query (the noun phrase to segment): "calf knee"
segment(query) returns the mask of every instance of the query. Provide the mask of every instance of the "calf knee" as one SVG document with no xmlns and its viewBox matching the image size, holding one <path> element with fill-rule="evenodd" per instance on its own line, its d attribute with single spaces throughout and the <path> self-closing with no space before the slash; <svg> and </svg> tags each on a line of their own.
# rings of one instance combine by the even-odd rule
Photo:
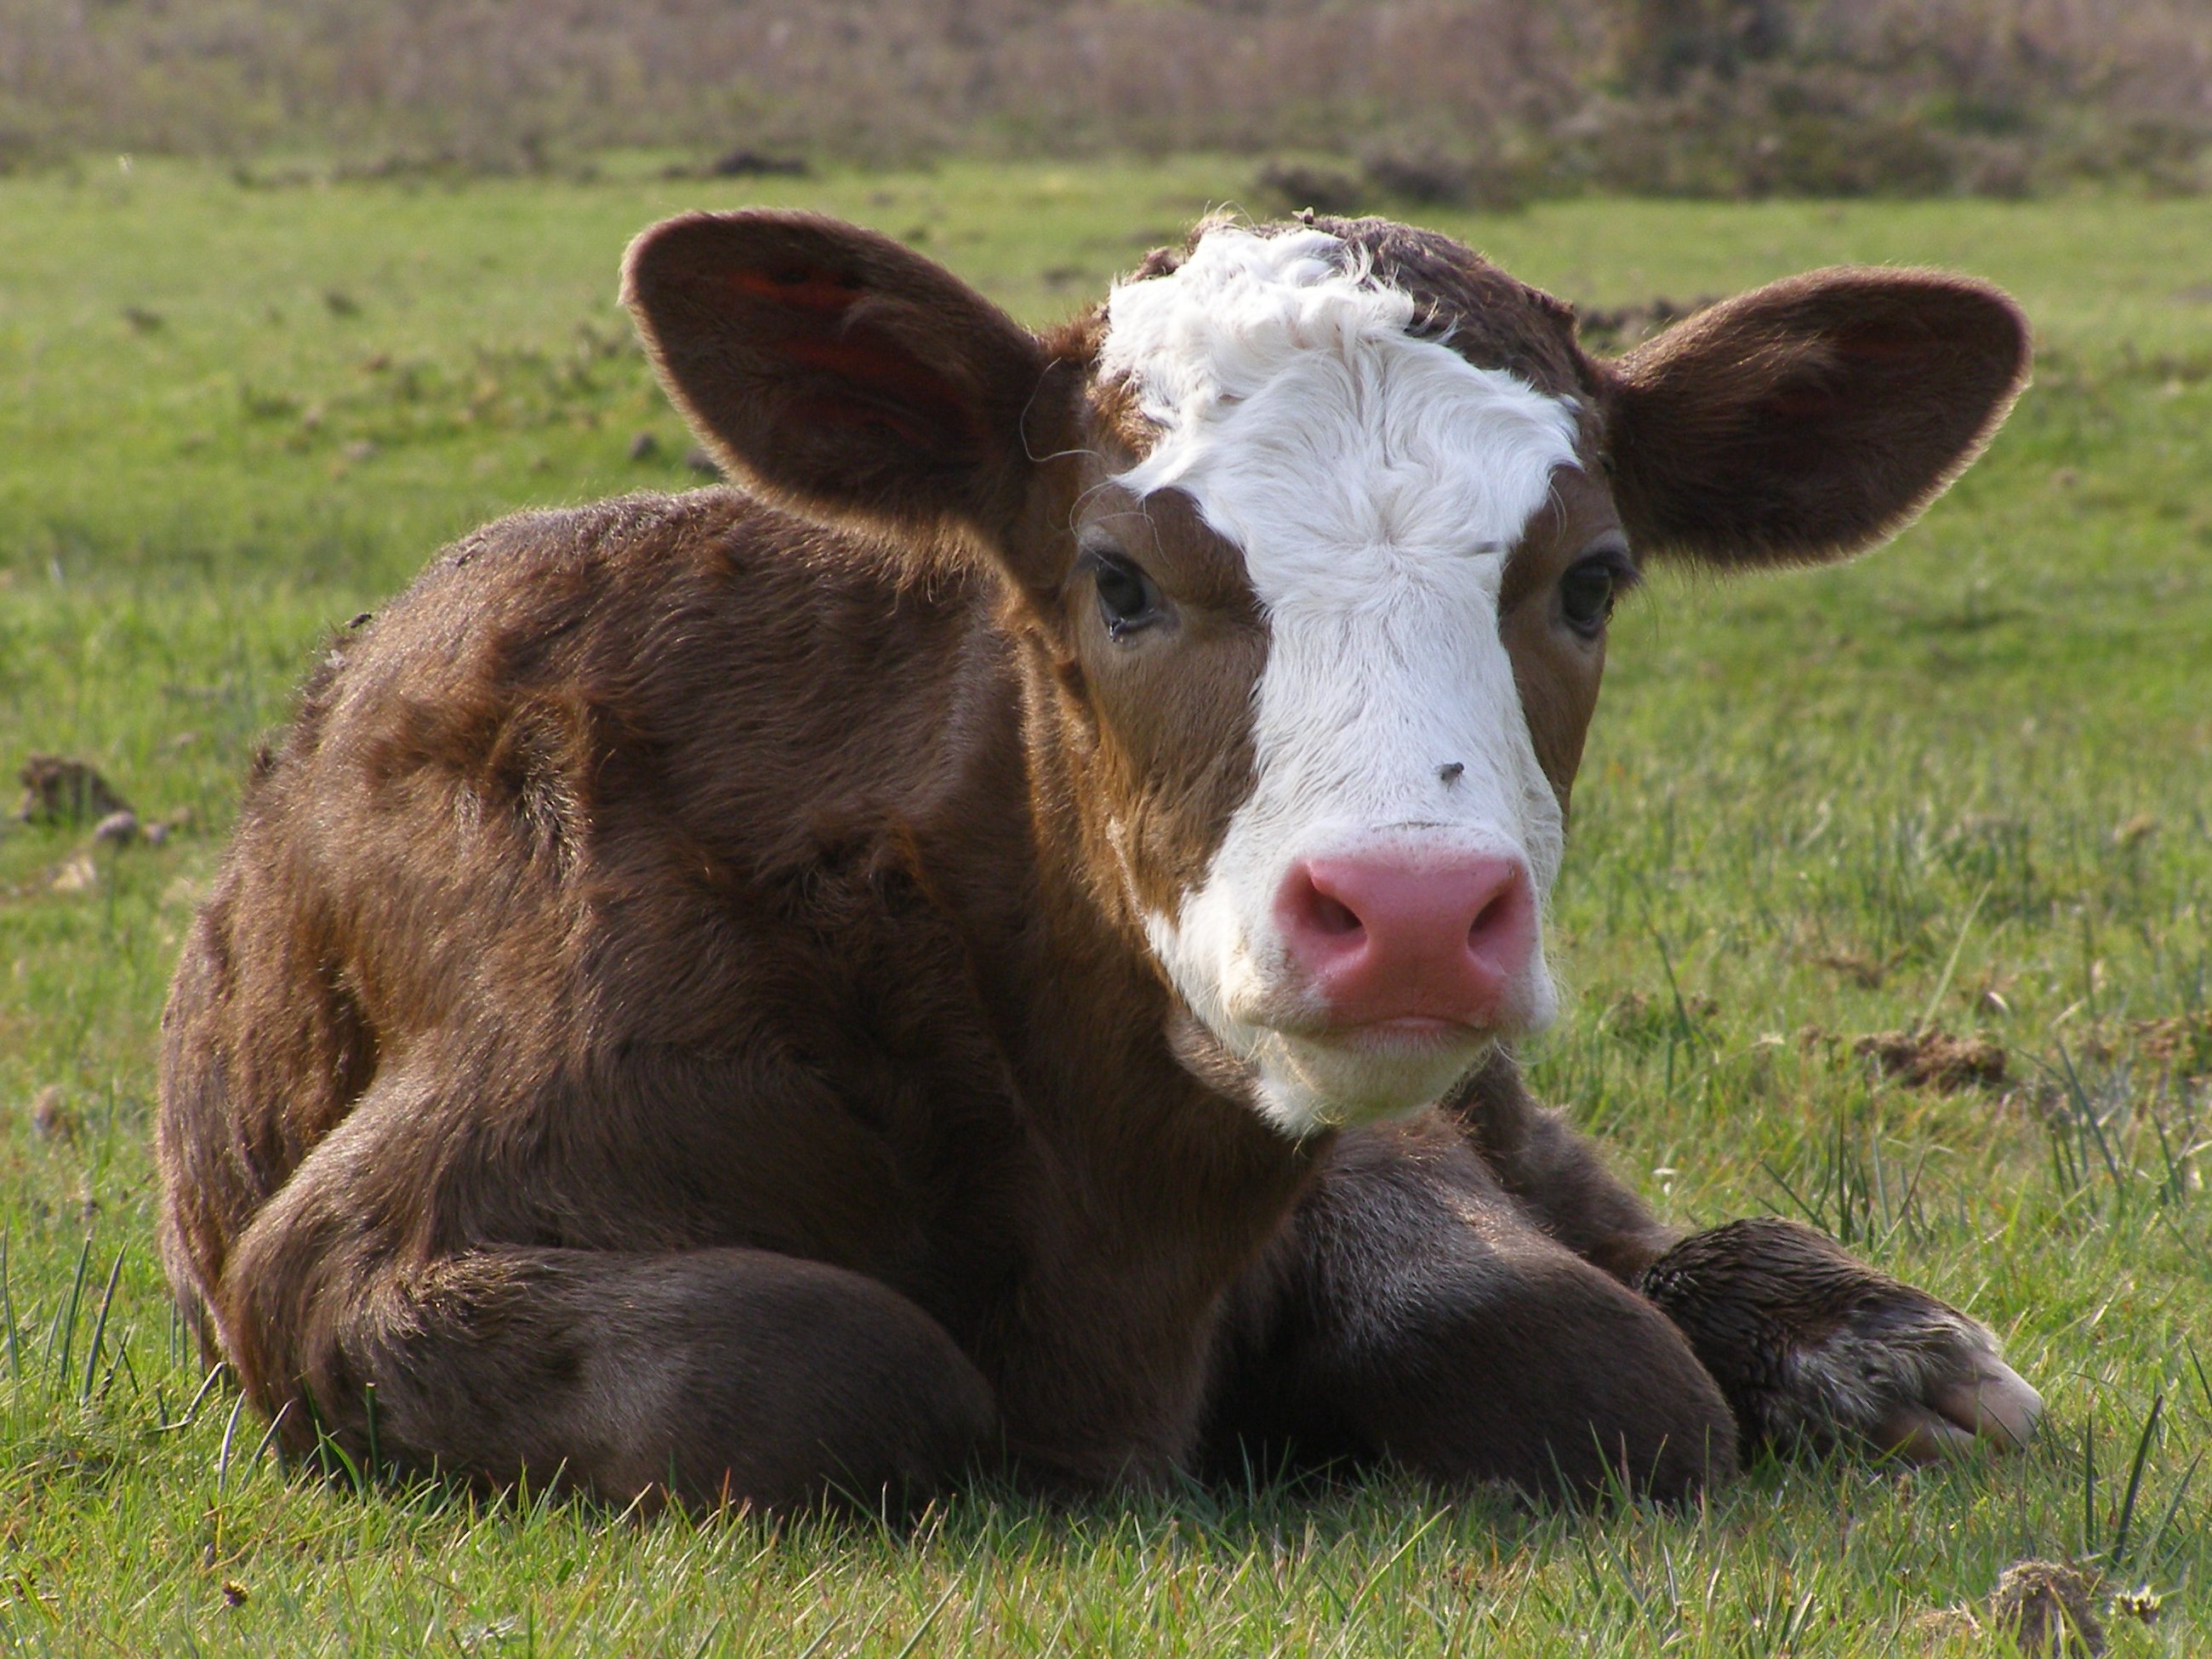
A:
<svg viewBox="0 0 2212 1659">
<path fill-rule="evenodd" d="M 829 1505 L 902 1509 L 939 1491 L 988 1449 L 996 1434 L 997 1411 L 992 1388 L 946 1332 L 915 1304 L 877 1283 L 822 1264 L 772 1258 L 737 1294 L 716 1297 L 708 1326 L 684 1346 L 660 1382 L 643 1391 L 659 1397 L 645 1416 L 664 1426 L 635 1441 L 617 1486 L 637 1487 L 658 1480 L 693 1504 L 743 1502 L 775 1512 Z"/>
<path fill-rule="evenodd" d="M 1616 1491 L 1671 1500 L 1686 1497 L 1735 1468 L 1736 1430 L 1729 1406 L 1681 1335 L 1655 1310 L 1595 1269 L 1562 1254 L 1416 1335 L 1381 1389 L 1375 1415 L 1393 1455 L 1425 1474 L 1453 1481 L 1504 1478 L 1528 1492 L 1579 1497 Z"/>
<path fill-rule="evenodd" d="M 1680 1333 L 1650 1304 L 1524 1223 L 1509 1205 L 1471 1180 L 1455 1195 L 1433 1168 L 1398 1162 L 1342 1180 L 1306 1206 L 1300 1227 L 1228 1348 L 1213 1430 L 1217 1442 L 1386 1455 L 1447 1485 L 1503 1480 L 1532 1493 L 1588 1494 L 1614 1489 L 1675 1499 L 1734 1471 L 1737 1434 L 1728 1403 Z"/>
<path fill-rule="evenodd" d="M 872 1280 L 826 1265 L 741 1249 L 642 1255 L 495 1249 L 401 1270 L 387 1264 L 347 1273 L 327 1258 L 308 1297 L 295 1280 L 265 1279 L 239 1286 L 252 1354 L 248 1386 L 266 1408 L 289 1413 L 288 1442 L 327 1436 L 349 1453 L 395 1469 L 435 1469 L 505 1488 L 522 1480 L 582 1488 L 616 1504 L 673 1498 L 701 1508 L 735 1505 L 781 1513 L 832 1504 L 902 1508 L 939 1489 L 988 1444 L 997 1419 L 991 1388 L 945 1331 L 915 1304 Z M 301 1314 L 279 1359 L 266 1342 L 275 1301 Z"/>
</svg>

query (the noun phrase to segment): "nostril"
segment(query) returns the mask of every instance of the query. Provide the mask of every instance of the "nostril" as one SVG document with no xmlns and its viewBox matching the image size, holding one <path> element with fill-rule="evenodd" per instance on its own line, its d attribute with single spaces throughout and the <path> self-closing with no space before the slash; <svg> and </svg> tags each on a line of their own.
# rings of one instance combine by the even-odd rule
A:
<svg viewBox="0 0 2212 1659">
<path fill-rule="evenodd" d="M 1512 893 L 1510 888 L 1491 899 L 1476 915 L 1469 927 L 1468 939 L 1471 945 L 1479 941 L 1486 935 L 1507 924 L 1511 908 Z"/>
<path fill-rule="evenodd" d="M 1346 936 L 1361 932 L 1363 925 L 1358 915 L 1339 900 L 1316 890 L 1309 908 L 1309 920 L 1318 933 L 1333 936 Z"/>
<path fill-rule="evenodd" d="M 1340 874 L 1328 868 L 1305 865 L 1295 870 L 1284 892 L 1285 910 L 1291 925 L 1311 939 L 1350 941 L 1366 931 L 1362 912 L 1350 902 L 1358 896 L 1356 890 L 1346 890 Z"/>
</svg>

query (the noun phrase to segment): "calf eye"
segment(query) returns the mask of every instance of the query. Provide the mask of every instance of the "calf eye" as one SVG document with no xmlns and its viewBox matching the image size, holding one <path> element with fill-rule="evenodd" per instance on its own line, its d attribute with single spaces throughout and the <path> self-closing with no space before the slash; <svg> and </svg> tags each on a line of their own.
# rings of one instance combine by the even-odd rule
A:
<svg viewBox="0 0 2212 1659">
<path fill-rule="evenodd" d="M 1164 614 L 1162 598 L 1154 584 L 1136 565 L 1116 555 L 1094 550 L 1090 555 L 1102 616 L 1110 638 L 1118 641 L 1131 632 L 1158 622 Z"/>
<path fill-rule="evenodd" d="M 1620 553 L 1610 550 L 1584 557 L 1568 569 L 1559 582 L 1560 610 L 1569 627 L 1586 637 L 1594 638 L 1606 627 L 1619 594 L 1633 580 L 1633 573 Z"/>
</svg>

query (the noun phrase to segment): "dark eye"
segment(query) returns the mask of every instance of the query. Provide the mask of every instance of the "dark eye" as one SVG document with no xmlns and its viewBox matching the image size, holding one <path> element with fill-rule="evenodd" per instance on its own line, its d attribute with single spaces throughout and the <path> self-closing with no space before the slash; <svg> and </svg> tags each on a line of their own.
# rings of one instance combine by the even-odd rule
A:
<svg viewBox="0 0 2212 1659">
<path fill-rule="evenodd" d="M 1103 619 L 1110 637 L 1117 641 L 1159 620 L 1163 613 L 1161 597 L 1156 586 L 1138 566 L 1117 554 L 1093 551 L 1090 556 Z"/>
<path fill-rule="evenodd" d="M 1633 574 L 1620 552 L 1609 550 L 1586 556 L 1570 568 L 1559 582 L 1561 613 L 1571 629 L 1591 639 L 1604 629 L 1619 595 L 1633 580 Z"/>
</svg>

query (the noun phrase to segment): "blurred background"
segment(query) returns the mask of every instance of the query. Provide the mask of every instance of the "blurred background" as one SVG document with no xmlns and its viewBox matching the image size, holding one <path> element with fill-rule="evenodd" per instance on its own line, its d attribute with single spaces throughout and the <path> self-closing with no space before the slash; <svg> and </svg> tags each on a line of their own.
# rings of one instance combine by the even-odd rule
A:
<svg viewBox="0 0 2212 1659">
<path fill-rule="evenodd" d="M 901 167 L 945 156 L 1085 156 L 1204 149 L 1252 155 L 1275 195 L 1328 208 L 1377 196 L 1483 208 L 1589 191 L 1705 197 L 2035 194 L 2088 180 L 2125 179 L 2158 191 L 2195 192 L 2212 179 L 2212 5 L 2194 0 L 0 0 L 0 166 L 19 167 L 99 148 L 371 173 L 578 170 L 612 146 L 691 151 L 700 169 L 855 163 Z"/>
</svg>

